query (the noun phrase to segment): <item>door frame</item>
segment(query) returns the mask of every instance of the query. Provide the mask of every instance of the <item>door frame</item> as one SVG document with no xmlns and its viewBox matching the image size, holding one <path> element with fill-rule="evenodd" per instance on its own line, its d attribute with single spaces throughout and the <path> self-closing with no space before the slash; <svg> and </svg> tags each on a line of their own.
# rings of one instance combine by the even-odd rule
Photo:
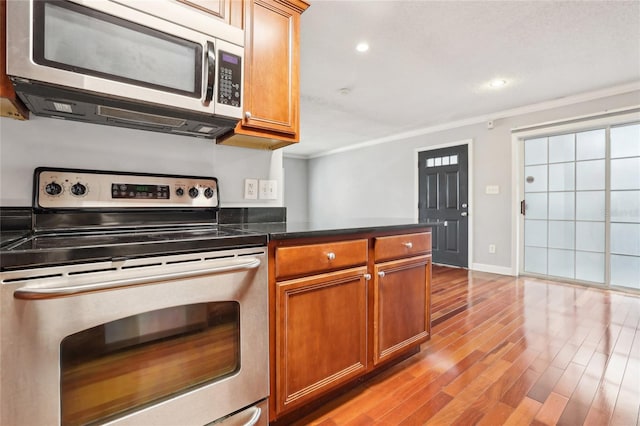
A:
<svg viewBox="0 0 640 426">
<path fill-rule="evenodd" d="M 419 218 L 419 154 L 422 152 L 457 146 L 467 146 L 468 164 L 468 180 L 467 184 L 468 192 L 468 237 L 467 246 L 468 253 L 467 268 L 472 270 L 473 260 L 473 232 L 475 219 L 474 210 L 474 175 L 473 171 L 474 167 L 473 142 L 472 138 L 416 148 L 414 150 L 414 210 L 414 218 L 417 222 Z"/>
<path fill-rule="evenodd" d="M 612 126 L 640 120 L 640 105 L 629 108 L 625 108 L 607 111 L 600 113 L 536 124 L 524 127 L 511 129 L 512 165 L 512 217 L 511 244 L 512 276 L 529 275 L 523 271 L 524 263 L 524 217 L 520 212 L 520 202 L 525 197 L 523 180 L 524 170 L 524 157 L 523 140 L 533 138 L 542 137 L 569 132 L 573 133 L 590 130 L 601 127 Z M 604 288 L 611 289 L 607 284 Z"/>
</svg>

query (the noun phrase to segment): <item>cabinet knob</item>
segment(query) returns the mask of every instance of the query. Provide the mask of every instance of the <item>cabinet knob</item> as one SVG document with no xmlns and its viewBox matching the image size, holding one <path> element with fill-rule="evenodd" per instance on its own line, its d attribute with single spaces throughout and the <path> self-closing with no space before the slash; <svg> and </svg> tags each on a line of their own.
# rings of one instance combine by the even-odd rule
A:
<svg viewBox="0 0 640 426">
<path fill-rule="evenodd" d="M 367 282 L 368 281 L 371 279 L 371 274 L 366 273 L 365 275 L 364 273 L 364 278 Z"/>
<path fill-rule="evenodd" d="M 250 112 L 248 111 L 245 112 L 245 117 L 246 119 L 250 119 L 252 116 Z"/>
<path fill-rule="evenodd" d="M 405 244 L 404 242 L 404 246 L 408 249 L 411 249 L 413 246 L 412 242 L 407 242 Z"/>
<path fill-rule="evenodd" d="M 327 255 L 328 260 L 334 260 L 336 257 L 335 253 L 331 252 L 330 251 Z"/>
<path fill-rule="evenodd" d="M 379 277 L 382 278 L 385 276 L 385 272 L 383 271 L 379 271 L 378 274 Z"/>
</svg>

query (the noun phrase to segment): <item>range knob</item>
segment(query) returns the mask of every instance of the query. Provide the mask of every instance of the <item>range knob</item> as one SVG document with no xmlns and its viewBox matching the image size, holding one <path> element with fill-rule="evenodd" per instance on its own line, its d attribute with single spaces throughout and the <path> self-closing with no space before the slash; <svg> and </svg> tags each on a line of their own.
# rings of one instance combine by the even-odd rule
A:
<svg viewBox="0 0 640 426">
<path fill-rule="evenodd" d="M 75 184 L 71 186 L 71 191 L 73 195 L 78 196 L 83 196 L 85 195 L 87 191 L 87 187 L 85 185 L 78 182 L 78 183 Z"/>
<path fill-rule="evenodd" d="M 180 197 L 182 197 L 184 194 L 184 189 L 180 187 L 176 189 L 176 195 Z"/>
<path fill-rule="evenodd" d="M 204 192 L 205 197 L 208 199 L 212 198 L 214 194 L 214 190 L 209 187 L 207 187 Z"/>
<path fill-rule="evenodd" d="M 188 192 L 190 197 L 192 198 L 196 198 L 199 194 L 199 192 L 197 188 L 195 187 L 191 187 Z"/>
<path fill-rule="evenodd" d="M 62 186 L 54 181 L 49 183 L 45 186 L 45 192 L 49 195 L 55 196 L 60 194 L 62 191 Z"/>
</svg>

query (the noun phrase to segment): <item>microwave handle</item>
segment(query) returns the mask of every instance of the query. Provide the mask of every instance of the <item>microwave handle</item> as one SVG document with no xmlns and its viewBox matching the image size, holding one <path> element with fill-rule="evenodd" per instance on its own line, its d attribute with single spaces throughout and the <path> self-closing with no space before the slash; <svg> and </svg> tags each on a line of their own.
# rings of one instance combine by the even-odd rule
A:
<svg viewBox="0 0 640 426">
<path fill-rule="evenodd" d="M 213 42 L 207 41 L 205 56 L 206 79 L 205 84 L 205 96 L 203 102 L 204 106 L 208 106 L 213 98 L 215 82 L 215 72 L 216 66 L 215 47 Z"/>
</svg>

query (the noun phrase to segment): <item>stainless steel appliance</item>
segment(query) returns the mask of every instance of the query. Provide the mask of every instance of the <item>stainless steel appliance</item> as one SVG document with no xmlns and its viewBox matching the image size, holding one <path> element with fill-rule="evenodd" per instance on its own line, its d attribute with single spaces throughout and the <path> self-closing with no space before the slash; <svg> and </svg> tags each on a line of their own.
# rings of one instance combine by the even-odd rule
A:
<svg viewBox="0 0 640 426">
<path fill-rule="evenodd" d="M 268 297 L 265 234 L 252 234 L 216 224 L 219 202 L 218 181 L 214 178 L 39 168 L 34 175 L 33 231 L 0 248 L 0 325 L 1 329 L 0 346 L 0 425 L 65 425 L 88 424 L 141 425 L 268 424 Z"/>
<path fill-rule="evenodd" d="M 244 41 L 244 31 L 214 19 L 186 3 L 170 0 L 23 0 L 7 2 L 7 74 L 11 77 L 17 93 L 33 113 L 58 118 L 178 134 L 214 138 L 232 131 L 242 114 L 242 96 Z"/>
</svg>

